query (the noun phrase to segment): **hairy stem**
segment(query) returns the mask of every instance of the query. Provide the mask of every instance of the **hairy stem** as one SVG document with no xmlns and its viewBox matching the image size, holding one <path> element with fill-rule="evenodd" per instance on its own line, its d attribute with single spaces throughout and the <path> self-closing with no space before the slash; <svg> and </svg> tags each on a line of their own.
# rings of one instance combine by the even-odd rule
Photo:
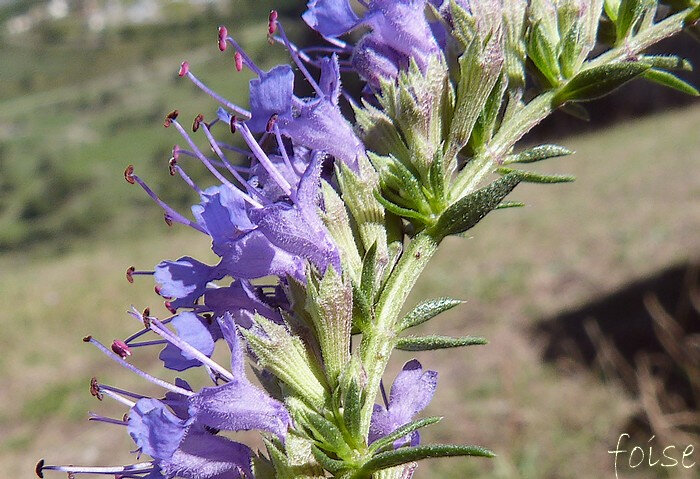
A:
<svg viewBox="0 0 700 479">
<path fill-rule="evenodd" d="M 437 249 L 438 241 L 428 232 L 422 232 L 411 241 L 388 280 L 375 309 L 375 320 L 370 331 L 363 337 L 360 349 L 361 359 L 367 375 L 367 401 L 362 410 L 361 417 L 361 431 L 365 438 L 368 434 L 374 401 L 379 391 L 381 379 L 393 349 L 396 333 L 395 328 L 397 320 L 405 301 L 418 278 Z"/>
</svg>

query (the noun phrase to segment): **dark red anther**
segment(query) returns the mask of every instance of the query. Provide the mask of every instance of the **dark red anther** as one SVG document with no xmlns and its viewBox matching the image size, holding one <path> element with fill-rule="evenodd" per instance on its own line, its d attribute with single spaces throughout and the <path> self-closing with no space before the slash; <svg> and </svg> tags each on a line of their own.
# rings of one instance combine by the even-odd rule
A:
<svg viewBox="0 0 700 479">
<path fill-rule="evenodd" d="M 44 478 L 43 472 L 43 468 L 46 460 L 42 459 L 37 462 L 35 469 L 35 472 L 38 477 L 42 479 Z"/>
<path fill-rule="evenodd" d="M 179 144 L 178 146 L 177 144 L 173 146 L 172 151 L 171 157 L 175 159 L 176 161 L 179 159 L 180 149 Z"/>
<path fill-rule="evenodd" d="M 97 398 L 98 400 L 102 401 L 103 397 L 102 392 L 101 394 L 99 384 L 96 377 L 92 377 L 90 383 L 90 392 L 92 396 Z"/>
<path fill-rule="evenodd" d="M 68 472 L 67 475 L 67 479 L 75 479 L 75 473 L 73 472 Z M 121 479 L 121 478 L 122 477 L 118 478 Z"/>
<path fill-rule="evenodd" d="M 132 284 L 134 283 L 133 273 L 135 272 L 135 267 L 133 266 L 129 266 L 131 267 L 127 268 L 125 275 L 128 282 Z"/>
<path fill-rule="evenodd" d="M 243 65 L 243 60 L 242 55 L 237 50 L 234 55 L 235 67 L 238 72 L 242 71 Z"/>
<path fill-rule="evenodd" d="M 154 290 L 157 295 L 161 295 L 161 291 L 162 289 L 161 285 L 156 284 L 154 287 Z"/>
<path fill-rule="evenodd" d="M 237 119 L 235 115 L 232 115 L 230 119 L 230 130 L 232 134 L 235 134 L 237 130 Z"/>
<path fill-rule="evenodd" d="M 169 161 L 169 172 L 171 176 L 174 176 L 176 173 L 176 167 L 175 169 L 177 162 L 176 160 L 173 156 Z"/>
<path fill-rule="evenodd" d="M 164 304 L 165 307 L 170 313 L 175 314 L 176 314 L 177 310 L 173 307 L 171 302 L 169 301 L 165 301 Z"/>
<path fill-rule="evenodd" d="M 276 10 L 271 10 L 268 19 L 268 32 L 271 36 L 272 35 L 276 32 L 277 26 L 277 24 L 278 14 Z"/>
<path fill-rule="evenodd" d="M 169 127 L 172 123 L 178 116 L 179 115 L 179 111 L 178 110 L 174 110 L 167 115 L 163 124 L 164 127 Z"/>
<path fill-rule="evenodd" d="M 111 346 L 112 351 L 118 355 L 123 359 L 125 359 L 132 354 L 130 349 L 128 345 L 123 341 L 115 338 Z"/>
<path fill-rule="evenodd" d="M 129 418 L 129 417 L 128 413 L 125 413 L 122 418 L 122 419 L 124 422 L 128 422 Z"/>
<path fill-rule="evenodd" d="M 228 34 L 227 31 L 226 27 L 222 25 L 223 26 L 219 26 L 218 31 L 218 46 L 220 50 L 222 52 L 226 50 L 227 46 L 226 38 Z"/>
<path fill-rule="evenodd" d="M 127 182 L 131 184 L 135 184 L 135 180 L 133 176 L 134 169 L 134 165 L 128 165 L 124 171 L 124 177 Z"/>
<path fill-rule="evenodd" d="M 91 342 L 92 338 L 92 336 L 90 335 L 83 337 L 83 342 Z"/>
<path fill-rule="evenodd" d="M 275 112 L 269 119 L 266 126 L 266 132 L 272 132 L 278 117 L 278 116 Z"/>
<path fill-rule="evenodd" d="M 142 320 L 145 327 L 145 328 L 150 329 L 150 308 L 146 307 L 143 311 L 141 315 Z"/>
<path fill-rule="evenodd" d="M 164 220 L 167 225 L 168 226 L 172 226 L 173 221 L 172 220 L 170 216 L 166 213 L 164 213 Z"/>
<path fill-rule="evenodd" d="M 179 77 L 184 77 L 189 71 L 189 66 L 190 66 L 188 61 L 183 61 L 179 69 L 178 74 Z"/>
<path fill-rule="evenodd" d="M 204 117 L 201 113 L 197 115 L 193 121 L 193 123 L 192 128 L 193 132 L 197 132 L 200 126 L 200 124 L 204 121 Z"/>
</svg>

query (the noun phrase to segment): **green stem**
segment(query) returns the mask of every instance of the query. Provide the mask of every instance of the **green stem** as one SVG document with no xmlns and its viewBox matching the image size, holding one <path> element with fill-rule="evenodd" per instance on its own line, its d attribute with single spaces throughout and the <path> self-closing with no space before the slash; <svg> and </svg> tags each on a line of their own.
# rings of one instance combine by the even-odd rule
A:
<svg viewBox="0 0 700 479">
<path fill-rule="evenodd" d="M 507 154 L 511 147 L 536 125 L 553 112 L 552 103 L 555 91 L 549 91 L 538 96 L 510 117 L 501 127 L 489 144 L 459 173 L 452 187 L 452 202 L 475 190 L 485 175 L 491 170 L 493 163 Z"/>
<path fill-rule="evenodd" d="M 591 68 L 607 64 L 631 59 L 635 56 L 654 44 L 679 32 L 685 27 L 685 18 L 694 9 L 688 8 L 670 16 L 639 33 L 635 36 L 627 40 L 625 43 L 602 54 L 585 64 L 584 69 Z"/>
<path fill-rule="evenodd" d="M 381 380 L 393 349 L 396 335 L 395 326 L 403 305 L 421 273 L 437 249 L 439 243 L 429 232 L 421 232 L 409 244 L 388 280 L 375 309 L 375 318 L 371 331 L 367 332 L 363 338 L 360 348 L 361 359 L 367 375 L 367 384 L 365 390 L 367 394 L 367 401 L 361 412 L 361 433 L 367 438 L 375 398 L 379 392 Z"/>
</svg>

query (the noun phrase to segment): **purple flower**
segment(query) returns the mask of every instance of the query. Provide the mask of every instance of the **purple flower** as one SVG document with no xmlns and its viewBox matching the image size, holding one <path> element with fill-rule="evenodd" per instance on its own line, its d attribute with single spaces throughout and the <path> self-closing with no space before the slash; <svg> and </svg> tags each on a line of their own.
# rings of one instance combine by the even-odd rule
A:
<svg viewBox="0 0 700 479">
<path fill-rule="evenodd" d="M 437 372 L 429 370 L 424 371 L 420 362 L 414 359 L 406 363 L 401 371 L 397 376 L 391 388 L 388 404 L 386 407 L 375 404 L 370 426 L 369 441 L 371 443 L 382 437 L 386 436 L 400 427 L 412 421 L 415 415 L 422 411 L 430 402 L 435 392 L 437 385 Z M 420 444 L 420 437 L 418 431 L 414 431 L 410 435 L 398 440 L 393 444 L 397 448 L 409 444 L 413 446 Z"/>
<path fill-rule="evenodd" d="M 139 453 L 150 455 L 164 477 L 171 478 L 176 476 L 191 479 L 237 479 L 247 477 L 253 477 L 251 467 L 252 452 L 247 446 L 213 434 L 195 422 L 195 418 L 181 419 L 168 410 L 162 402 L 155 399 L 147 398 L 139 400 L 129 413 L 128 428 L 129 433 L 138 447 Z"/>
<path fill-rule="evenodd" d="M 214 350 L 214 338 L 209 328 L 200 320 L 198 316 L 190 312 L 182 312 L 171 319 L 171 323 L 177 331 L 178 336 L 204 354 L 210 357 Z M 166 368 L 178 371 L 182 371 L 189 368 L 200 366 L 201 362 L 187 352 L 182 351 L 171 343 L 168 343 L 164 349 L 160 353 L 159 358 L 163 361 Z"/>
<path fill-rule="evenodd" d="M 426 0 L 374 0 L 366 4 L 366 10 L 360 18 L 352 10 L 349 0 L 311 0 L 303 17 L 307 24 L 327 38 L 334 39 L 362 26 L 368 27 L 371 31 L 353 48 L 352 65 L 356 70 L 372 87 L 377 88 L 379 77 L 394 78 L 397 72 L 412 60 L 416 61 L 422 70 L 426 67 L 430 58 L 441 54 L 440 45 L 434 36 L 430 25 L 425 16 Z"/>
<path fill-rule="evenodd" d="M 294 143 L 313 150 L 322 150 L 347 164 L 355 170 L 357 166 L 357 157 L 364 154 L 364 147 L 341 112 L 338 103 L 340 91 L 340 72 L 337 58 L 334 54 L 331 58 L 321 58 L 320 63 L 321 75 L 318 83 L 312 78 L 308 78 L 317 91 L 316 98 L 299 98 L 293 95 L 294 76 L 290 65 L 280 65 L 267 72 L 261 72 L 258 78 L 250 81 L 250 100 L 252 117 L 247 123 L 252 132 L 262 132 L 276 125 L 281 133 L 291 138 Z"/>
</svg>

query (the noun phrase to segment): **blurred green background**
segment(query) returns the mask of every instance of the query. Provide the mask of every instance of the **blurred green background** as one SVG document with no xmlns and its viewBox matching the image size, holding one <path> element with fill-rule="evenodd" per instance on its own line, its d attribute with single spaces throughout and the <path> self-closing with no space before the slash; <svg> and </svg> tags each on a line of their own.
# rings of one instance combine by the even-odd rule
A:
<svg viewBox="0 0 700 479">
<path fill-rule="evenodd" d="M 305 2 L 261 0 L 203 1 L 34 0 L 0 2 L 0 289 L 5 306 L 0 313 L 0 469 L 4 477 L 31 477 L 35 462 L 43 456 L 51 463 L 98 464 L 129 462 L 132 444 L 123 430 L 86 421 L 88 409 L 118 416 L 124 412 L 111 403 L 99 403 L 87 392 L 91 375 L 98 375 L 102 381 L 156 395 L 161 393 L 126 373 L 80 341 L 88 333 L 108 342 L 135 329 L 123 312 L 132 304 L 165 314 L 147 279 L 128 285 L 123 272 L 130 264 L 147 270 L 162 259 L 189 255 L 207 259 L 210 246 L 201 236 L 163 223 L 161 213 L 139 189 L 122 181 L 124 166 L 134 163 L 136 170 L 165 200 L 184 211 L 197 199 L 166 170 L 171 146 L 180 139 L 161 125 L 163 116 L 176 107 L 186 119 L 201 113 L 212 115 L 216 105 L 175 73 L 182 59 L 189 60 L 195 73 L 229 99 L 246 104 L 248 75 L 235 72 L 230 52 L 220 53 L 215 44 L 217 26 L 223 23 L 261 65 L 271 66 L 285 54 L 266 42 L 267 13 L 273 5 L 285 16 L 298 15 Z M 409 305 L 427 296 L 450 295 L 468 302 L 431 325 L 445 334 L 478 334 L 490 338 L 489 346 L 419 356 L 426 366 L 441 372 L 438 394 L 426 414 L 447 415 L 447 419 L 423 435 L 425 441 L 454 441 L 487 445 L 499 453 L 495 460 L 453 460 L 423 465 L 415 477 L 571 478 L 614 477 L 612 457 L 607 453 L 635 419 L 645 415 L 641 397 L 621 379 L 583 361 L 543 361 L 545 344 L 559 339 L 537 331 L 564 311 L 573 310 L 673 264 L 689 264 L 700 250 L 700 177 L 698 173 L 700 104 L 670 100 L 677 107 L 633 119 L 639 103 L 661 88 L 641 86 L 623 103 L 596 105 L 593 117 L 624 117 L 595 131 L 580 123 L 550 123 L 535 135 L 576 149 L 576 155 L 545 166 L 548 171 L 577 174 L 578 181 L 570 186 L 522 187 L 512 197 L 528 207 L 494 213 L 466 239 L 449 240 L 416 289 Z M 625 470 L 637 477 L 682 477 L 682 468 Z M 142 350 L 133 362 L 164 376 L 153 356 Z M 287 31 L 301 42 L 306 34 L 300 24 L 288 22 Z M 206 174 L 188 168 L 202 184 L 212 181 Z M 618 326 L 634 320 L 623 313 L 612 319 Z M 397 354 L 390 375 L 410 356 Z M 638 443 L 649 438 L 643 425 Z"/>
</svg>

